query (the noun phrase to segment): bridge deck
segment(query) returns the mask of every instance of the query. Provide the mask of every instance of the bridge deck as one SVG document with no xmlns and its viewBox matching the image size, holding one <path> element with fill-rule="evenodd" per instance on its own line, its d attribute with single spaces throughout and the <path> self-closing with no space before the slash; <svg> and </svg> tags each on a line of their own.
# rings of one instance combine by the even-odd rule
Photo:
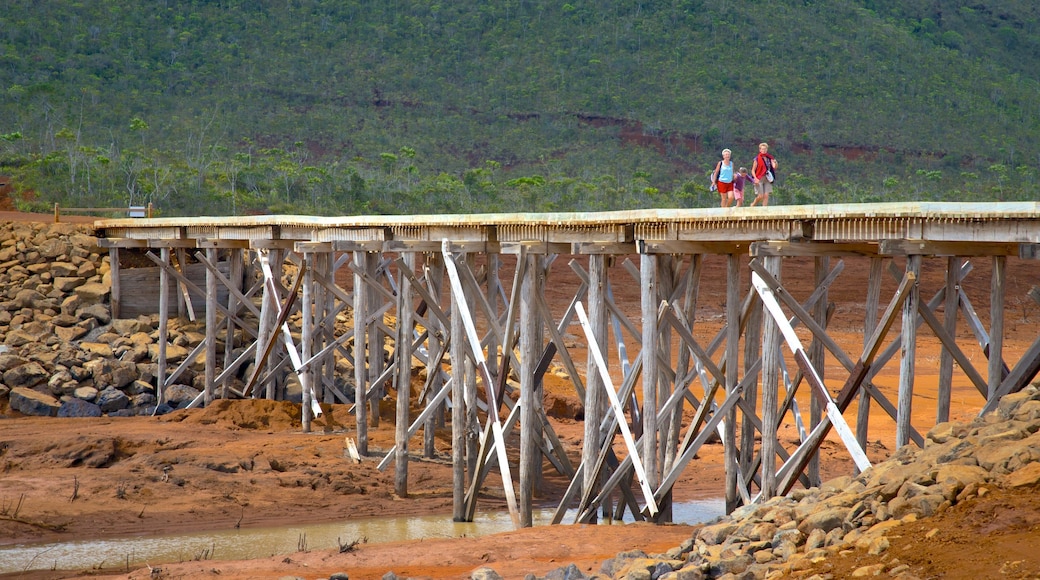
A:
<svg viewBox="0 0 1040 580">
<path fill-rule="evenodd" d="M 906 239 L 949 242 L 1040 243 L 1040 202 L 992 203 L 921 203 L 893 203 L 758 207 L 754 208 L 652 209 L 612 212 L 477 214 L 325 217 L 284 215 L 99 220 L 96 224 L 103 237 L 130 239 L 203 239 L 240 240 L 276 239 L 318 242 L 351 241 L 389 242 L 438 241 L 444 238 L 461 242 L 629 243 L 637 240 L 741 242 L 780 240 L 875 242 L 892 239 Z"/>
</svg>

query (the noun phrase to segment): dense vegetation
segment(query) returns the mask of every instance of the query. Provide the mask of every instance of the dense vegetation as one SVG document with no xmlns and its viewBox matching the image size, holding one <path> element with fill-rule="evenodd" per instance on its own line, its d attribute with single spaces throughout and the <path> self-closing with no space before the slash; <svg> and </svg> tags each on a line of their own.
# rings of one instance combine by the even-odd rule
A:
<svg viewBox="0 0 1040 580">
<path fill-rule="evenodd" d="M 952 0 L 671 0 L 428 2 L 413 0 L 185 0 L 73 2 L 58 0 L 9 0 L 0 16 L 0 172 L 13 173 L 22 205 L 118 206 L 154 202 L 165 215 L 289 212 L 296 213 L 551 211 L 715 205 L 705 177 L 722 147 L 731 147 L 738 164 L 749 165 L 757 142 L 768 140 L 781 163 L 778 204 L 923 199 L 969 201 L 1031 199 L 1038 183 L 1040 122 L 1040 7 L 1030 0 L 1002 0 L 975 4 Z"/>
</svg>

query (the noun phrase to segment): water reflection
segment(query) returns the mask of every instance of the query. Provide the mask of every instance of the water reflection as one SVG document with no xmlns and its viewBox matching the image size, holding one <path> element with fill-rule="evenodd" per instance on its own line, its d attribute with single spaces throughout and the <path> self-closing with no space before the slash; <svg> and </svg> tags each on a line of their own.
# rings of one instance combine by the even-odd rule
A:
<svg viewBox="0 0 1040 580">
<path fill-rule="evenodd" d="M 328 550 L 365 537 L 369 543 L 465 536 L 472 537 L 511 530 L 512 526 L 508 513 L 500 512 L 477 513 L 475 522 L 452 522 L 450 516 L 440 515 L 358 519 L 333 523 L 203 532 L 170 536 L 154 536 L 39 544 L 14 545 L 0 548 L 0 573 L 47 569 L 85 569 L 122 566 L 138 567 L 146 564 L 207 559 L 218 560 L 248 559 L 293 553 L 302 550 Z M 724 499 L 677 503 L 673 507 L 673 522 L 691 524 L 708 521 L 724 513 Z M 546 525 L 551 519 L 553 510 L 541 510 L 535 513 L 535 525 Z M 574 514 L 568 513 L 563 522 L 573 522 Z"/>
</svg>

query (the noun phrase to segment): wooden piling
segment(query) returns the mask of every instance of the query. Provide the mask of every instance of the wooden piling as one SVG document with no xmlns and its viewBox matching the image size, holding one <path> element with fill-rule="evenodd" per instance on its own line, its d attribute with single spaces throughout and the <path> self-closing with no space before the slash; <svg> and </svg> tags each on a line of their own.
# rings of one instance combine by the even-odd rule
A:
<svg viewBox="0 0 1040 580">
<path fill-rule="evenodd" d="M 915 371 L 917 316 L 920 297 L 919 284 L 915 281 L 903 306 L 903 311 L 901 333 L 901 352 L 896 421 L 897 425 L 896 440 L 896 447 L 902 447 L 910 442 L 911 417 L 914 375 Z M 911 273 L 919 280 L 922 255 L 907 255 L 906 272 Z"/>
<path fill-rule="evenodd" d="M 778 418 L 779 373 L 781 350 L 781 336 L 777 324 L 769 317 L 763 317 L 761 403 L 762 407 L 761 462 L 761 495 L 766 498 L 775 496 L 777 491 L 776 478 L 776 469 Z M 779 280 L 781 271 L 781 258 L 777 256 L 764 256 L 763 261 L 766 270 L 775 278 Z"/>
<path fill-rule="evenodd" d="M 396 379 L 396 392 L 395 442 L 396 446 L 394 492 L 400 497 L 406 497 L 408 493 L 408 478 L 409 448 L 408 444 L 409 406 L 411 394 L 411 372 L 413 317 L 414 313 L 411 282 L 407 276 L 400 276 L 399 280 L 397 309 L 398 313 L 398 322 L 395 351 L 397 364 Z M 414 272 L 416 263 L 416 254 L 412 252 L 405 252 L 403 258 L 407 267 Z"/>
</svg>

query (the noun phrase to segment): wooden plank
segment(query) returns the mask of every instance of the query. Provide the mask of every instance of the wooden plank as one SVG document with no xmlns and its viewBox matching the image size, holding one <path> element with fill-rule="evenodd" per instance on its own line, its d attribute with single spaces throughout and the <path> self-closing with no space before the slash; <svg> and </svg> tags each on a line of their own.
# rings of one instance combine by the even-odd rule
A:
<svg viewBox="0 0 1040 580">
<path fill-rule="evenodd" d="M 146 268 L 119 268 L 120 302 L 120 318 L 135 318 L 139 316 L 159 313 L 158 296 L 160 289 L 160 267 L 150 267 Z M 189 264 L 185 270 L 185 276 L 198 288 L 205 288 L 206 266 L 199 264 Z M 204 291 L 191 290 L 192 294 L 201 305 L 206 304 Z M 220 262 L 218 268 L 225 277 L 229 270 L 229 262 Z M 220 301 L 227 302 L 227 289 L 220 289 L 217 296 Z M 176 284 L 176 280 L 167 279 L 166 284 L 171 285 Z"/>
<path fill-rule="evenodd" d="M 582 242 L 572 244 L 571 253 L 579 255 L 611 255 L 615 256 L 620 255 L 628 255 L 636 253 L 636 246 L 634 242 L 615 243 L 599 242 Z"/>
<path fill-rule="evenodd" d="M 896 256 L 920 255 L 927 256 L 969 256 L 973 257 L 996 256 L 1019 256 L 1019 243 L 998 243 L 967 241 L 942 241 L 895 239 L 880 240 L 878 253 L 883 255 Z"/>
<path fill-rule="evenodd" d="M 111 238 L 99 237 L 97 240 L 97 244 L 99 248 L 106 248 L 110 249 L 117 248 L 144 248 L 148 247 L 148 239 L 118 238 Z"/>
<path fill-rule="evenodd" d="M 639 253 L 656 254 L 671 254 L 684 255 L 703 254 L 716 255 L 747 254 L 751 243 L 744 241 L 717 241 L 703 240 L 699 241 L 669 240 L 661 240 L 649 241 L 641 240 L 636 242 L 639 248 Z"/>
<path fill-rule="evenodd" d="M 763 241 L 750 244 L 750 256 L 755 257 L 775 256 L 786 257 L 857 256 L 875 256 L 878 252 L 877 244 L 866 242 L 851 242 L 843 243 L 839 242 L 779 241 Z"/>
</svg>

